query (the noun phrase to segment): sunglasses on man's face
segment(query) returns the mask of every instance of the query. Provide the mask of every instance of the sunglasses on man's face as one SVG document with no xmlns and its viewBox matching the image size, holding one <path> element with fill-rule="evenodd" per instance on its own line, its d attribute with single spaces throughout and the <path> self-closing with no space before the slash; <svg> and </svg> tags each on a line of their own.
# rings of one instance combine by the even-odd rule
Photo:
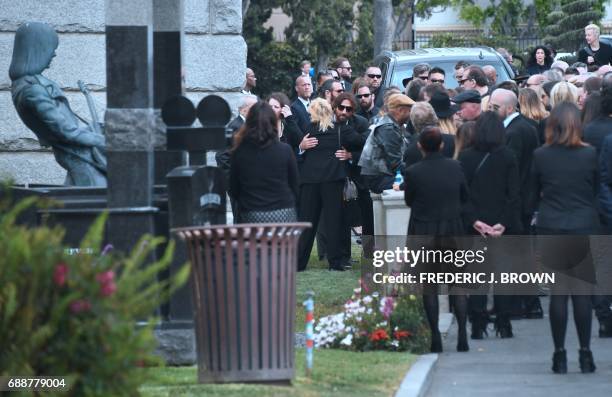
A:
<svg viewBox="0 0 612 397">
<path fill-rule="evenodd" d="M 340 111 L 344 111 L 349 112 L 347 113 L 353 112 L 353 107 L 350 106 L 338 105 L 338 110 Z"/>
<path fill-rule="evenodd" d="M 469 80 L 472 80 L 468 78 L 467 78 L 465 79 L 458 80 L 459 85 L 462 85 Z"/>
<path fill-rule="evenodd" d="M 358 99 L 365 98 L 369 98 L 371 95 L 371 93 L 367 93 L 369 94 L 360 94 L 356 95 L 357 100 Z"/>
<path fill-rule="evenodd" d="M 380 74 L 368 74 L 367 76 L 372 79 L 376 78 L 377 79 L 381 79 L 382 75 Z"/>
<path fill-rule="evenodd" d="M 418 76 L 419 79 L 423 80 L 427 81 L 425 80 L 428 80 L 429 77 L 425 75 L 423 76 Z"/>
<path fill-rule="evenodd" d="M 431 79 L 430 81 L 433 83 L 437 83 L 444 84 L 445 80 L 441 79 Z"/>
</svg>

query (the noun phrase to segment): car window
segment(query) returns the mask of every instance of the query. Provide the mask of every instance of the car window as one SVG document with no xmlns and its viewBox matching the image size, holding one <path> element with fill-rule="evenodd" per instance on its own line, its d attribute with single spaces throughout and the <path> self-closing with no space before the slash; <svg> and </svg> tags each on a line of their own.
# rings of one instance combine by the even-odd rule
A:
<svg viewBox="0 0 612 397">
<path fill-rule="evenodd" d="M 406 62 L 398 63 L 393 70 L 394 74 L 389 85 L 396 85 L 403 88 L 402 80 L 407 77 L 411 77 L 413 68 L 417 64 L 423 61 L 417 62 Z M 445 77 L 445 86 L 448 88 L 455 88 L 459 85 L 454 76 L 455 68 L 454 67 L 457 61 L 444 61 L 440 62 L 431 62 L 429 65 L 441 67 L 446 72 Z M 471 64 L 480 66 L 484 66 L 490 64 L 496 68 L 498 78 L 497 82 L 501 82 L 510 79 L 509 75 L 501 63 L 502 62 L 492 63 L 489 61 L 470 61 Z"/>
</svg>

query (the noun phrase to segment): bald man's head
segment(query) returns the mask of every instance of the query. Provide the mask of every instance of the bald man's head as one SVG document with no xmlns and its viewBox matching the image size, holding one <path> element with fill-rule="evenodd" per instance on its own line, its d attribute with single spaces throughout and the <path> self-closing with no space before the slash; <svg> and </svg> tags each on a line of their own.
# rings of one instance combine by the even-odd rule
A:
<svg viewBox="0 0 612 397">
<path fill-rule="evenodd" d="M 536 75 L 532 75 L 527 79 L 526 86 L 527 88 L 531 88 L 535 89 L 537 86 L 541 86 L 543 84 L 544 80 L 544 76 L 540 74 L 534 74 Z"/>
<path fill-rule="evenodd" d="M 497 112 L 503 119 L 515 112 L 517 107 L 518 99 L 512 91 L 505 89 L 500 89 L 495 90 L 492 94 L 488 106 L 488 110 Z"/>
<path fill-rule="evenodd" d="M 495 85 L 497 80 L 497 73 L 495 68 L 491 65 L 486 65 L 482 67 L 482 69 L 486 76 L 489 81 L 490 85 Z"/>
</svg>

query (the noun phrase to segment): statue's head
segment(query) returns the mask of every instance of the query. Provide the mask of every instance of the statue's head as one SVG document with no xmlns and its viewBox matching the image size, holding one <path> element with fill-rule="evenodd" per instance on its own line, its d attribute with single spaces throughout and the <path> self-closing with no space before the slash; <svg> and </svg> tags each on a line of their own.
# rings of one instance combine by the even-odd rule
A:
<svg viewBox="0 0 612 397">
<path fill-rule="evenodd" d="M 28 22 L 19 27 L 15 35 L 12 59 L 9 71 L 9 75 L 12 81 L 28 75 L 40 74 L 44 69 L 48 68 L 52 59 L 55 55 L 55 51 L 58 45 L 58 35 L 48 24 L 37 22 Z"/>
</svg>

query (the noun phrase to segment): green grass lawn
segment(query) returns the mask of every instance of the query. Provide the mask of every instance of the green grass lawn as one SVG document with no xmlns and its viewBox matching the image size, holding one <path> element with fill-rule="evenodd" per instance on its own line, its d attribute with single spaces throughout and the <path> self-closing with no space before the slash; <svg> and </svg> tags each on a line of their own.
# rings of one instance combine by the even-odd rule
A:
<svg viewBox="0 0 612 397">
<path fill-rule="evenodd" d="M 308 291 L 313 291 L 315 294 L 314 298 L 315 306 L 315 319 L 342 311 L 344 303 L 351 297 L 354 289 L 359 287 L 359 279 L 361 276 L 361 268 L 360 263 L 354 264 L 352 269 L 344 272 L 329 271 L 327 261 L 319 261 L 315 245 L 306 271 L 297 274 L 296 282 L 297 286 L 296 295 L 296 331 L 300 332 L 304 330 L 305 311 L 302 303 L 306 300 Z M 360 259 L 361 251 L 361 247 L 354 244 L 352 246 L 352 255 L 354 259 Z"/>
<path fill-rule="evenodd" d="M 338 350 L 315 350 L 314 359 L 314 370 L 311 378 L 306 378 L 304 372 L 305 361 L 303 349 L 297 349 L 296 354 L 296 376 L 292 386 L 270 386 L 258 384 L 230 384 L 202 385 L 197 383 L 197 367 L 145 368 L 151 380 L 141 387 L 142 395 L 146 397 L 213 396 L 313 396 L 348 396 L 353 397 L 392 396 L 399 386 L 403 378 L 416 356 L 406 353 L 384 352 L 371 352 L 361 353 Z"/>
</svg>

